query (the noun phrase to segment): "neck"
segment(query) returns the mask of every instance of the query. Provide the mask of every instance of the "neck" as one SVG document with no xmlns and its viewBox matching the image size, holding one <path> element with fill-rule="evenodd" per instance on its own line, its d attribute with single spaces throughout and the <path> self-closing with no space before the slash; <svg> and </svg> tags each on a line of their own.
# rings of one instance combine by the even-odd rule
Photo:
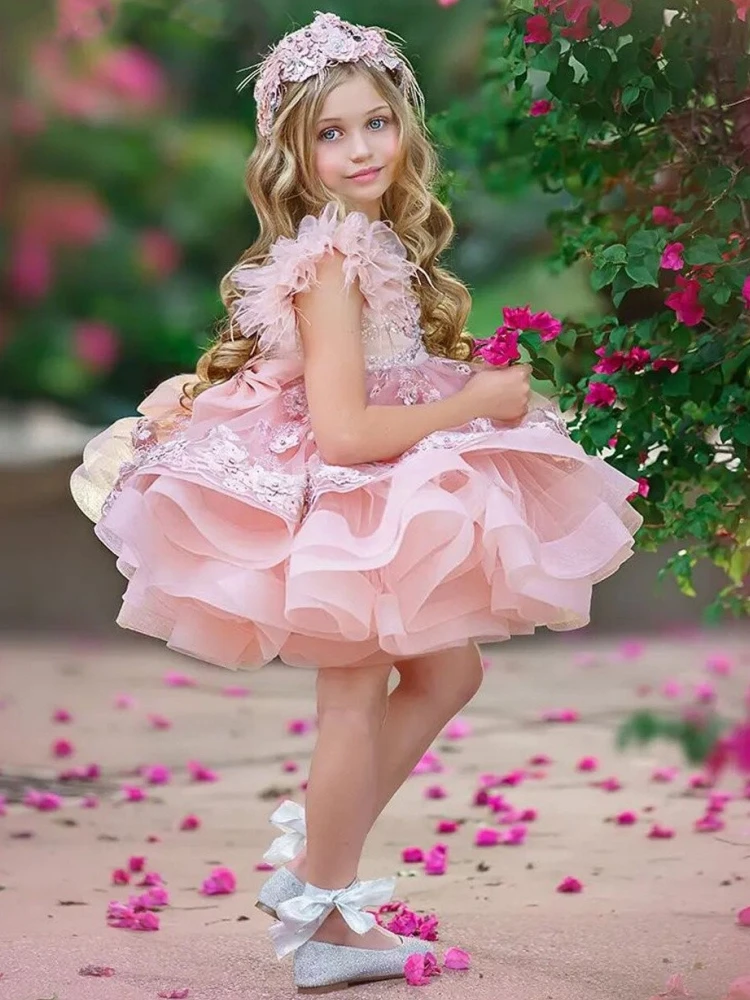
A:
<svg viewBox="0 0 750 1000">
<path fill-rule="evenodd" d="M 382 218 L 381 211 L 381 204 L 379 198 L 377 201 L 358 203 L 349 203 L 347 206 L 350 211 L 356 211 L 365 214 L 370 222 L 378 221 Z"/>
</svg>

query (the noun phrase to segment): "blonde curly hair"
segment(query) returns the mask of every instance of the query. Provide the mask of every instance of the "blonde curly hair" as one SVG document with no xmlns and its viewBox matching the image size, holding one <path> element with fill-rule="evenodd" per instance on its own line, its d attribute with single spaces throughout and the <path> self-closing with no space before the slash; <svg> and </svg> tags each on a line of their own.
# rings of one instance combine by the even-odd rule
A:
<svg viewBox="0 0 750 1000">
<path fill-rule="evenodd" d="M 413 289 L 420 303 L 424 345 L 430 354 L 464 361 L 473 355 L 473 341 L 464 328 L 472 301 L 465 285 L 436 261 L 452 239 L 455 228 L 450 214 L 432 192 L 440 166 L 423 122 L 387 72 L 357 62 L 330 66 L 324 73 L 288 87 L 269 138 L 259 137 L 246 166 L 245 187 L 260 222 L 259 237 L 221 281 L 220 293 L 228 314 L 214 341 L 197 362 L 196 379 L 184 385 L 184 404 L 215 384 L 224 382 L 261 353 L 257 335 L 247 338 L 237 334 L 232 321 L 235 305 L 241 294 L 233 283 L 233 272 L 241 266 L 265 264 L 272 244 L 281 236 L 293 238 L 303 217 L 318 214 L 328 202 L 341 200 L 323 184 L 314 169 L 313 144 L 318 120 L 328 93 L 356 73 L 365 75 L 390 106 L 399 126 L 399 149 L 395 179 L 382 198 L 382 215 L 406 247 L 409 258 L 424 271 Z"/>
</svg>

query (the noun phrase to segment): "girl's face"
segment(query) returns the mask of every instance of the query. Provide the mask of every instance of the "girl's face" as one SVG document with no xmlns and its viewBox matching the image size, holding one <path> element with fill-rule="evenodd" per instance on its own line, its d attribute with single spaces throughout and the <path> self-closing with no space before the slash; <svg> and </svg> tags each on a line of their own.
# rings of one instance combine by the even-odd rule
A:
<svg viewBox="0 0 750 1000">
<path fill-rule="evenodd" d="M 317 123 L 314 141 L 315 167 L 322 182 L 354 210 L 363 211 L 372 222 L 380 218 L 380 200 L 393 181 L 396 168 L 399 139 L 399 128 L 393 112 L 367 77 L 357 74 L 332 90 L 326 98 Z"/>
</svg>

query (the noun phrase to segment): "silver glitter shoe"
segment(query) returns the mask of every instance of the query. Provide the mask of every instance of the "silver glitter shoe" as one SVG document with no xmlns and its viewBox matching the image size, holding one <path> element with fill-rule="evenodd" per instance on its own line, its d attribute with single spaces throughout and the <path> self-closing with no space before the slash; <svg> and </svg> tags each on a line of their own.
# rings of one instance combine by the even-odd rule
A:
<svg viewBox="0 0 750 1000">
<path fill-rule="evenodd" d="M 330 913 L 336 908 L 347 924 L 356 934 L 362 935 L 377 925 L 374 914 L 365 911 L 365 906 L 380 906 L 392 899 L 396 878 L 385 878 L 362 883 L 357 879 L 343 889 L 323 889 L 306 882 L 302 895 L 278 904 L 279 921 L 269 931 L 279 958 L 294 952 L 294 981 L 299 993 L 324 993 L 345 988 L 354 983 L 363 983 L 404 977 L 404 962 L 410 955 L 430 951 L 430 943 L 416 939 L 397 938 L 397 944 L 391 949 L 367 949 L 310 940 Z"/>
<path fill-rule="evenodd" d="M 292 872 L 285 868 L 280 868 L 264 883 L 259 892 L 255 906 L 272 918 L 278 919 L 277 908 L 280 903 L 301 895 L 304 889 L 304 884 Z"/>
<path fill-rule="evenodd" d="M 429 952 L 432 948 L 431 943 L 415 938 L 400 937 L 400 945 L 390 949 L 368 949 L 338 945 L 311 940 L 299 947 L 294 954 L 294 980 L 299 994 L 323 994 L 345 989 L 353 985 L 394 979 L 403 978 L 405 961 L 413 954 Z"/>
</svg>

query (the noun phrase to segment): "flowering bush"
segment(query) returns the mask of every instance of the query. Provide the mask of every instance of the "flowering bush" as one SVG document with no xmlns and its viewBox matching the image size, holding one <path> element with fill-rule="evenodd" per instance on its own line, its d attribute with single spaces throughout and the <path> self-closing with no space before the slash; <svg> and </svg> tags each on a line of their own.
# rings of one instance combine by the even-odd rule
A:
<svg viewBox="0 0 750 1000">
<path fill-rule="evenodd" d="M 693 594 L 692 571 L 698 559 L 709 559 L 727 573 L 727 581 L 710 610 L 715 615 L 750 612 L 750 492 L 746 468 L 750 447 L 750 72 L 748 0 L 678 0 L 668 5 L 641 0 L 497 0 L 487 31 L 482 84 L 474 98 L 458 102 L 432 128 L 488 191 L 501 194 L 518 189 L 519 177 L 563 196 L 562 206 L 550 219 L 557 247 L 551 264 L 558 270 L 586 260 L 594 289 L 609 297 L 609 314 L 590 322 L 555 324 L 553 318 L 524 308 L 505 310 L 504 322 L 483 349 L 488 360 L 512 360 L 523 352 L 534 362 L 536 374 L 551 381 L 571 419 L 571 431 L 587 450 L 602 454 L 640 484 L 634 501 L 646 518 L 638 543 L 648 550 L 678 538 L 686 543 L 667 565 L 685 594 Z"/>
</svg>

